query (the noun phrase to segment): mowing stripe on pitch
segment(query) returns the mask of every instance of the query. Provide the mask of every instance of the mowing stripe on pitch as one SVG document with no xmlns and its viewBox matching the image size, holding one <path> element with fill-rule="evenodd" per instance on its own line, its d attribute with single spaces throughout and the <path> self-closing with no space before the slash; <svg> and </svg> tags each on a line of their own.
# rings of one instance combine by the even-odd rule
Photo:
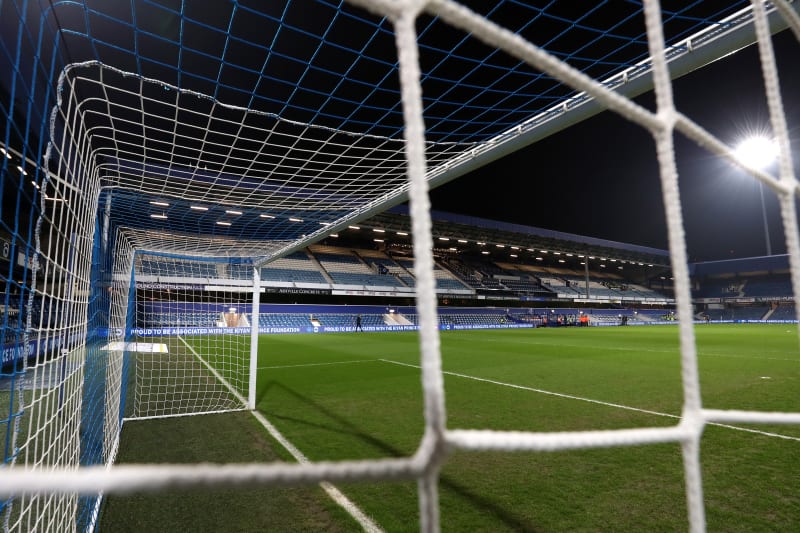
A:
<svg viewBox="0 0 800 533">
<path fill-rule="evenodd" d="M 697 354 L 699 358 L 710 357 L 745 359 L 758 361 L 762 360 L 783 361 L 795 363 L 800 363 L 800 358 L 770 357 L 739 355 L 698 350 Z M 556 345 L 560 347 L 567 347 L 583 349 L 588 349 L 591 347 L 584 344 L 579 344 L 565 343 L 560 341 L 556 343 L 540 341 L 515 339 L 504 339 L 503 342 L 524 345 L 531 345 L 552 347 Z M 637 346 L 636 348 L 615 346 L 614 351 L 641 353 L 639 352 L 673 355 L 679 354 L 679 347 L 677 346 L 673 349 L 641 348 Z M 489 338 L 482 339 L 470 339 L 471 342 L 494 342 L 494 340 Z M 783 353 L 778 351 L 764 351 L 763 353 Z"/>
<path fill-rule="evenodd" d="M 609 402 L 561 393 L 520 385 L 513 384 L 480 377 L 443 370 L 442 374 L 511 388 L 544 394 L 561 398 L 586 402 L 604 406 L 628 410 L 646 414 L 677 419 L 682 418 L 678 415 L 665 413 Z M 771 432 L 767 432 L 748 428 L 713 422 L 707 422 L 707 424 L 719 427 L 725 428 L 788 440 L 800 441 L 800 438 Z M 419 369 L 419 365 L 400 362 L 387 359 L 378 359 L 387 363 Z"/>
<path fill-rule="evenodd" d="M 360 524 L 364 531 L 371 533 L 385 533 L 382 529 L 336 487 L 328 482 L 321 482 L 320 485 L 330 498 L 340 506 Z M 299 464 L 310 464 L 309 460 L 304 454 L 282 435 L 276 427 L 269 422 L 263 414 L 255 410 L 251 412 L 273 438 L 281 444 L 295 459 Z M 211 372 L 219 379 L 230 388 L 244 405 L 247 401 L 210 365 L 181 337 L 178 337 L 195 356 L 208 367 Z"/>
<path fill-rule="evenodd" d="M 321 482 L 320 486 L 330 497 L 359 523 L 365 532 L 372 533 L 384 533 L 384 530 L 379 526 L 335 486 L 328 482 Z M 276 440 L 301 464 L 309 464 L 310 460 L 295 446 L 281 434 L 279 430 L 271 423 L 267 419 L 260 411 L 251 411 L 254 416 L 264 427 L 272 437 Z"/>
</svg>

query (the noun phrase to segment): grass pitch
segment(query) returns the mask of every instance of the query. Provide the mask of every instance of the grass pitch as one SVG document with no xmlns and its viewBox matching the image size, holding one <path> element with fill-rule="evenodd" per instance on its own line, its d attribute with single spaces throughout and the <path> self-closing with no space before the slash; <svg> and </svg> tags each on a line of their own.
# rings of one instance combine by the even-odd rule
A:
<svg viewBox="0 0 800 533">
<path fill-rule="evenodd" d="M 682 402 L 677 327 L 654 327 L 493 330 L 442 333 L 442 352 L 449 428 L 555 431 L 663 426 L 677 424 Z M 442 531 L 679 531 L 687 527 L 680 448 L 676 443 L 613 449 L 542 453 L 455 452 L 442 471 L 440 495 Z M 348 334 L 261 336 L 259 352 L 258 409 L 312 461 L 407 456 L 416 450 L 423 428 L 418 339 L 416 333 L 356 333 Z M 708 531 L 790 531 L 800 525 L 800 426 L 728 427 L 709 425 L 702 440 L 702 458 Z M 796 329 L 791 326 L 702 325 L 697 333 L 703 404 L 709 408 L 800 412 L 800 359 Z M 289 457 L 264 435 L 221 425 L 209 417 L 183 419 L 179 438 L 173 440 L 166 428 L 157 444 L 147 439 L 149 422 L 139 422 L 143 431 L 124 430 L 120 461 L 170 461 L 164 449 L 188 449 L 193 460 L 240 462 Z M 416 483 L 340 485 L 341 490 L 387 531 L 418 531 Z M 358 530 L 358 526 L 311 488 L 311 494 L 294 495 L 298 514 L 281 525 L 256 504 L 248 528 L 275 530 Z M 99 522 L 102 530 L 117 531 L 114 506 L 125 509 L 127 497 L 111 498 Z M 190 526 L 195 531 L 215 531 L 214 522 L 204 523 L 207 506 L 199 500 Z M 154 525 L 137 522 L 138 531 L 173 529 L 161 514 Z M 261 455 L 246 451 L 256 442 Z M 219 508 L 227 505 L 221 496 L 215 499 Z M 178 517 L 176 528 L 190 525 Z"/>
</svg>

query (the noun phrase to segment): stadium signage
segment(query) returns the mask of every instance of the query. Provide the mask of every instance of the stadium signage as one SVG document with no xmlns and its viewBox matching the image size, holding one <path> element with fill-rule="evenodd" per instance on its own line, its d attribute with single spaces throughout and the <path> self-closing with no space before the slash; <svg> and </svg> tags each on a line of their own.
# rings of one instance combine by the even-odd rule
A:
<svg viewBox="0 0 800 533">
<path fill-rule="evenodd" d="M 30 340 L 26 343 L 7 343 L 3 347 L 0 366 L 6 366 L 21 360 L 23 357 L 27 359 L 32 359 L 37 357 L 41 354 L 49 354 L 59 349 L 63 346 L 71 345 L 75 344 L 78 340 L 84 338 L 79 334 L 74 334 L 69 337 L 56 336 L 48 337 L 41 337 L 37 339 Z"/>
<path fill-rule="evenodd" d="M 250 327 L 166 327 L 164 328 L 136 328 L 131 330 L 131 334 L 142 337 L 167 336 L 212 335 L 231 334 L 245 335 L 250 333 Z M 300 327 L 259 327 L 259 334 L 313 333 L 325 333 L 354 332 L 358 330 L 355 326 L 304 326 Z M 471 325 L 440 325 L 439 329 L 443 331 L 452 330 L 508 329 L 534 328 L 534 324 L 520 324 L 513 323 L 509 324 Z M 415 331 L 419 329 L 417 325 L 396 325 L 394 326 L 363 326 L 363 331 L 370 332 Z"/>
<path fill-rule="evenodd" d="M 146 336 L 201 335 L 239 334 L 247 334 L 251 331 L 249 327 L 166 327 L 164 328 L 136 328 L 130 331 L 134 335 L 148 337 Z M 300 329 L 298 328 L 284 328 L 287 329 Z"/>
<path fill-rule="evenodd" d="M 409 297 L 414 295 L 414 292 L 410 291 L 386 291 L 364 290 L 342 290 L 336 289 L 330 292 L 334 295 L 369 296 L 396 297 Z"/>
<path fill-rule="evenodd" d="M 191 284 L 163 283 L 148 282 L 136 282 L 135 287 L 138 289 L 165 290 L 186 290 L 201 291 L 205 289 L 205 285 Z"/>
<path fill-rule="evenodd" d="M 529 323 L 525 324 L 518 324 L 498 324 L 478 325 L 474 324 L 464 325 L 444 325 L 440 326 L 440 330 L 470 330 L 493 329 L 513 329 L 532 328 L 535 326 Z"/>
<path fill-rule="evenodd" d="M 297 288 L 275 287 L 265 287 L 264 292 L 274 294 L 298 294 L 321 295 L 331 295 L 331 289 L 309 288 Z"/>
</svg>

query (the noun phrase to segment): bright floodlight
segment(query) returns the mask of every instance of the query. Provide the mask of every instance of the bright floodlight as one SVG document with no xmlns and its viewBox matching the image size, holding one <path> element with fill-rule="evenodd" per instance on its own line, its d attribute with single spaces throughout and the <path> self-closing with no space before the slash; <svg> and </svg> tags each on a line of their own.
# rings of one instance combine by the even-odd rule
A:
<svg viewBox="0 0 800 533">
<path fill-rule="evenodd" d="M 736 146 L 735 153 L 737 159 L 743 163 L 749 166 L 761 169 L 766 168 L 776 160 L 778 153 L 778 149 L 776 143 L 770 138 L 763 136 L 753 136 L 745 139 Z"/>
</svg>

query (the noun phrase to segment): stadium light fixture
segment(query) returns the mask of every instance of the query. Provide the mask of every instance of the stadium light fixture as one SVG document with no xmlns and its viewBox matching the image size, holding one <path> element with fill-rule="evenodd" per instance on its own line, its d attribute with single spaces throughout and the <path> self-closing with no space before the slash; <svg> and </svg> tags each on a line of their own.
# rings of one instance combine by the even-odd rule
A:
<svg viewBox="0 0 800 533">
<path fill-rule="evenodd" d="M 27 176 L 28 174 L 26 170 L 20 165 L 16 165 L 18 166 L 16 167 L 20 173 L 24 176 Z"/>
<path fill-rule="evenodd" d="M 376 233 L 385 233 L 385 230 L 383 229 L 377 228 L 373 228 L 372 231 Z"/>
<path fill-rule="evenodd" d="M 292 222 L 303 222 L 303 219 L 298 218 L 294 217 L 289 217 L 288 220 Z"/>
<path fill-rule="evenodd" d="M 354 230 L 360 230 L 361 228 L 359 226 L 351 225 L 347 228 Z"/>
<path fill-rule="evenodd" d="M 519 257 L 518 256 L 517 254 L 510 254 L 510 257 L 515 258 Z"/>
<path fill-rule="evenodd" d="M 376 238 L 372 240 L 375 242 L 377 242 L 381 243 L 385 241 L 382 239 Z"/>
<path fill-rule="evenodd" d="M 541 257 L 535 257 L 535 260 L 539 261 L 543 261 L 543 258 Z"/>
<path fill-rule="evenodd" d="M 217 221 L 216 223 L 217 225 L 226 226 L 230 226 L 232 225 L 231 222 L 225 221 Z"/>
<path fill-rule="evenodd" d="M 464 244 L 468 243 L 468 241 L 464 239 L 458 239 L 458 242 Z"/>
<path fill-rule="evenodd" d="M 274 219 L 275 217 L 271 215 L 262 213 L 262 214 L 259 215 L 260 218 L 270 219 Z"/>
<path fill-rule="evenodd" d="M 500 244 L 496 244 L 496 247 L 499 248 L 505 248 L 505 245 Z"/>
<path fill-rule="evenodd" d="M 12 157 L 12 155 L 4 147 L 0 147 L 0 152 L 6 156 L 6 158 L 11 159 Z"/>
<path fill-rule="evenodd" d="M 168 217 L 164 214 L 150 214 L 150 218 L 162 220 L 166 220 Z"/>
<path fill-rule="evenodd" d="M 336 238 L 340 237 L 339 236 L 338 233 L 332 233 L 334 234 L 330 234 L 329 237 Z"/>
<path fill-rule="evenodd" d="M 446 237 L 439 237 L 438 240 L 443 241 L 449 241 L 450 239 Z"/>
<path fill-rule="evenodd" d="M 242 211 L 234 210 L 225 210 L 225 213 L 231 215 L 241 215 L 243 214 Z"/>
<path fill-rule="evenodd" d="M 168 207 L 170 205 L 168 202 L 160 201 L 150 201 L 149 204 L 156 206 L 164 207 Z"/>
<path fill-rule="evenodd" d="M 408 233 L 406 232 L 399 231 L 395 233 L 400 236 L 408 236 Z"/>
<path fill-rule="evenodd" d="M 488 251 L 482 251 L 481 253 L 484 255 L 489 255 L 490 252 Z"/>
<path fill-rule="evenodd" d="M 779 152 L 777 144 L 773 139 L 766 135 L 760 134 L 756 134 L 747 136 L 737 144 L 734 150 L 735 157 L 743 164 L 763 171 L 776 162 Z M 763 188 L 763 183 L 759 180 L 759 189 L 765 238 L 766 255 L 771 256 L 772 254 L 771 243 L 765 204 Z"/>
<path fill-rule="evenodd" d="M 195 205 L 191 205 L 190 208 L 190 210 L 201 211 L 208 211 L 209 209 L 208 207 Z M 263 216 L 265 215 L 260 215 Z"/>
<path fill-rule="evenodd" d="M 748 135 L 738 143 L 734 150 L 734 154 L 737 160 L 744 164 L 761 170 L 765 169 L 771 165 L 777 160 L 778 152 L 778 147 L 774 140 L 767 136 L 762 134 Z"/>
</svg>

